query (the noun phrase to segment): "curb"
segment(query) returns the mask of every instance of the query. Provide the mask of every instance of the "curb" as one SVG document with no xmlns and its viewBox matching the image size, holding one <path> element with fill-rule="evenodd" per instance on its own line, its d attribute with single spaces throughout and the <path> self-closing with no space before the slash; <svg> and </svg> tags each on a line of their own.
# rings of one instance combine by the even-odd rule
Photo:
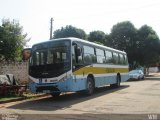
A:
<svg viewBox="0 0 160 120">
<path fill-rule="evenodd" d="M 1 104 L 12 102 L 20 101 L 32 98 L 43 97 L 47 96 L 47 94 L 41 94 L 43 95 L 38 95 L 26 97 L 27 96 L 22 97 L 9 100 L 0 101 L 0 105 Z"/>
</svg>

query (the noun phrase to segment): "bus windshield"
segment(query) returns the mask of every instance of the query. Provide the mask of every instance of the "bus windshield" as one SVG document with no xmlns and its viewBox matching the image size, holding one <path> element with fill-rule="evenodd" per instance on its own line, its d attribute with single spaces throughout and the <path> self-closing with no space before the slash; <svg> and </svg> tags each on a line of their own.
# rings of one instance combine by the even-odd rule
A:
<svg viewBox="0 0 160 120">
<path fill-rule="evenodd" d="M 71 66 L 70 47 L 70 41 L 66 40 L 60 41 L 54 41 L 46 43 L 43 43 L 33 46 L 32 51 L 32 55 L 30 61 L 30 65 L 29 74 L 34 77 L 39 78 L 43 78 L 56 77 L 70 70 Z"/>
</svg>

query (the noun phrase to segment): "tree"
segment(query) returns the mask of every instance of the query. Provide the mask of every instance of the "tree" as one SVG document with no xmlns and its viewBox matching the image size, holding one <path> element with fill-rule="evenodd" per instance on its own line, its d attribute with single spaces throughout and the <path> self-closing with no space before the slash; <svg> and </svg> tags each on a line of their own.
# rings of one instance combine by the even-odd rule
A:
<svg viewBox="0 0 160 120">
<path fill-rule="evenodd" d="M 158 36 L 154 30 L 149 26 L 145 25 L 143 25 L 138 31 L 139 46 L 141 46 L 138 49 L 139 52 L 137 56 L 138 56 L 139 59 L 138 59 L 141 65 L 146 66 L 148 68 L 149 68 L 151 64 L 152 65 L 158 63 L 160 60 L 160 41 Z"/>
<path fill-rule="evenodd" d="M 105 44 L 106 40 L 106 37 L 104 32 L 102 31 L 93 31 L 89 33 L 88 39 L 89 41 L 98 43 Z"/>
<path fill-rule="evenodd" d="M 113 27 L 111 31 L 111 33 L 108 37 L 107 44 L 108 46 L 121 50 L 125 50 L 123 51 L 127 52 L 129 63 L 131 65 L 131 69 L 136 68 L 138 65 L 143 66 L 149 67 L 150 65 L 155 64 L 160 61 L 160 41 L 157 34 L 156 33 L 152 28 L 146 25 L 142 26 L 138 31 L 131 22 L 127 21 L 126 22 L 122 22 L 115 25 Z"/>
<path fill-rule="evenodd" d="M 137 40 L 137 30 L 131 22 L 127 21 L 123 22 L 117 24 L 113 26 L 110 34 L 108 38 L 107 43 L 106 45 L 123 51 L 124 50 L 128 55 L 128 57 L 129 63 L 133 65 L 136 60 L 136 52 L 137 52 L 136 50 L 138 41 Z"/>
<path fill-rule="evenodd" d="M 84 30 L 80 29 L 77 28 L 70 25 L 69 26 L 63 27 L 62 28 L 55 31 L 54 32 L 54 38 L 58 38 L 71 37 L 75 37 L 83 39 L 86 39 L 86 35 L 87 36 Z"/>
<path fill-rule="evenodd" d="M 23 48 L 29 40 L 30 39 L 26 39 L 27 35 L 28 34 L 23 34 L 23 27 L 17 22 L 14 21 L 16 20 L 11 21 L 8 19 L 3 19 L 2 21 L 2 25 L 0 27 L 0 61 L 6 60 L 7 61 L 12 60 L 10 61 L 15 61 L 19 56 L 20 58 L 21 52 Z"/>
</svg>

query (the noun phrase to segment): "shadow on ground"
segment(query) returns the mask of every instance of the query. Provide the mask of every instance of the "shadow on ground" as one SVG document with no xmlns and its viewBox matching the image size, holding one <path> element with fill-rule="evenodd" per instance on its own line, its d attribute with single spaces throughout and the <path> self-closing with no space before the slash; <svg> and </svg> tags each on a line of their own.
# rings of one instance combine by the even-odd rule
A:
<svg viewBox="0 0 160 120">
<path fill-rule="evenodd" d="M 160 81 L 160 77 L 149 77 L 145 78 L 145 80 L 155 80 Z"/>
<path fill-rule="evenodd" d="M 54 97 L 49 96 L 46 98 L 36 100 L 28 101 L 18 104 L 8 107 L 9 108 L 13 109 L 28 110 L 45 111 L 52 111 L 59 110 L 67 108 L 70 108 L 72 105 L 86 101 L 96 98 L 97 98 L 104 95 L 109 94 L 113 92 L 119 91 L 120 90 L 125 89 L 129 87 L 129 85 L 121 85 L 121 87 L 117 88 L 111 88 L 108 86 L 102 88 L 96 89 L 94 94 L 90 96 L 85 96 L 87 95 L 77 93 L 67 94 L 61 95 L 61 96 L 57 98 L 52 98 Z"/>
<path fill-rule="evenodd" d="M 138 82 L 146 80 L 144 79 L 139 79 L 141 80 L 135 79 L 130 79 L 125 82 L 136 82 L 134 81 Z"/>
</svg>

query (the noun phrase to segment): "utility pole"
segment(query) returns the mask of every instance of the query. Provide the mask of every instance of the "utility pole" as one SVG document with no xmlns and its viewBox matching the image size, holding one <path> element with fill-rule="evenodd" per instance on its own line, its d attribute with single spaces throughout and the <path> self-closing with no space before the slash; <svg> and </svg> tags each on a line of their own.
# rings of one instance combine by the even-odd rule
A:
<svg viewBox="0 0 160 120">
<path fill-rule="evenodd" d="M 52 39 L 52 31 L 53 25 L 52 27 L 53 23 L 52 22 L 54 21 L 53 18 L 51 18 L 50 23 L 50 39 Z"/>
</svg>

